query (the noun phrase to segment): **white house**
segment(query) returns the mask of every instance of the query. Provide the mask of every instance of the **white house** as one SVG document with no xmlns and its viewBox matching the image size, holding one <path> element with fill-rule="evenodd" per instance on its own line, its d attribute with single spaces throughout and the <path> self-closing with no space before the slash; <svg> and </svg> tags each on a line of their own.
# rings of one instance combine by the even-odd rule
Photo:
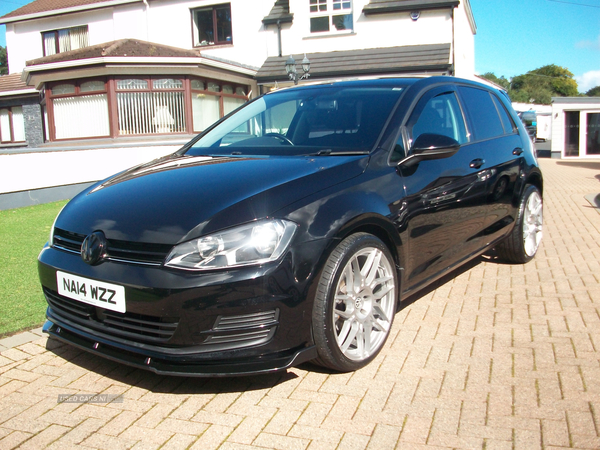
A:
<svg viewBox="0 0 600 450">
<path fill-rule="evenodd" d="M 43 160 L 53 166 L 53 179 L 44 179 L 42 166 L 37 177 L 22 177 L 19 182 L 0 181 L 0 193 L 30 190 L 48 186 L 97 180 L 129 165 L 175 150 L 185 141 L 249 99 L 275 87 L 291 84 L 284 67 L 291 54 L 299 64 L 306 56 L 310 61 L 310 77 L 300 82 L 367 76 L 419 74 L 445 74 L 474 78 L 474 37 L 476 27 L 468 0 L 54 0 L 36 0 L 0 18 L 6 29 L 10 82 L 0 83 L 0 179 L 26 167 L 16 155 L 33 154 L 26 163 Z M 115 148 L 121 148 L 109 168 L 96 170 L 94 164 L 88 164 L 85 175 L 74 176 L 69 162 L 87 160 L 86 154 L 102 161 L 115 153 Z M 42 158 L 39 152 L 54 153 Z"/>
</svg>

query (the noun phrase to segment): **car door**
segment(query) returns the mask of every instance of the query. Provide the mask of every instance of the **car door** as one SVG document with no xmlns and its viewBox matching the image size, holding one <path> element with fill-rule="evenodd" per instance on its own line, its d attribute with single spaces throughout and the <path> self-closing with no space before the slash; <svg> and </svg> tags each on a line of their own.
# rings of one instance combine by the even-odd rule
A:
<svg viewBox="0 0 600 450">
<path fill-rule="evenodd" d="M 454 86 L 443 86 L 429 90 L 418 100 L 403 127 L 403 146 L 410 149 L 412 144 L 421 135 L 426 133 L 447 136 L 461 143 L 460 149 L 451 156 L 440 159 L 423 160 L 413 164 L 400 163 L 397 170 L 403 181 L 405 192 L 404 206 L 399 217 L 399 225 L 406 246 L 403 287 L 405 292 L 417 288 L 478 251 L 482 244 L 481 232 L 485 226 L 486 208 L 486 179 L 482 177 L 480 167 L 481 156 L 478 149 L 471 144 L 462 109 Z"/>
<path fill-rule="evenodd" d="M 515 219 L 517 211 L 516 203 L 513 201 L 518 190 L 524 162 L 524 145 L 529 145 L 529 142 L 523 142 L 515 124 L 511 118 L 502 102 L 496 94 L 485 89 L 471 86 L 459 86 L 458 91 L 465 110 L 472 135 L 472 145 L 482 157 L 482 176 L 486 177 L 487 201 L 487 211 L 483 233 L 484 245 L 491 245 L 505 235 Z"/>
</svg>

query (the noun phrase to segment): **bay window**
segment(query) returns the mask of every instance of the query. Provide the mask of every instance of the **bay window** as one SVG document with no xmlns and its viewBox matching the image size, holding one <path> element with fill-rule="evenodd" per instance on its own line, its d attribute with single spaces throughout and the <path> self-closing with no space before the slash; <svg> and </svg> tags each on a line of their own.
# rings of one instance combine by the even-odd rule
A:
<svg viewBox="0 0 600 450">
<path fill-rule="evenodd" d="M 72 139 L 76 138 L 110 136 L 107 89 L 103 80 L 87 80 L 79 82 L 67 82 L 53 85 L 49 90 L 49 94 L 52 100 L 52 105 L 54 121 L 54 133 L 55 139 Z"/>
<path fill-rule="evenodd" d="M 245 103 L 248 99 L 248 86 L 198 77 L 139 76 L 135 77 L 109 77 L 105 80 L 88 79 L 50 83 L 45 90 L 46 98 L 42 103 L 48 141 L 79 138 L 133 136 L 201 132 L 221 118 Z M 0 124 L 4 131 L 4 117 L 0 111 Z"/>
<path fill-rule="evenodd" d="M 122 79 L 116 80 L 116 93 L 118 112 L 118 129 L 120 135 L 159 134 L 185 131 L 184 85 L 182 79 L 164 78 L 150 78 L 146 79 Z"/>
<path fill-rule="evenodd" d="M 198 79 L 191 79 L 191 91 L 193 119 L 193 131 L 199 132 L 204 130 L 221 117 L 229 113 L 246 102 L 247 98 L 246 88 L 241 86 L 237 86 L 227 83 L 223 84 L 213 81 Z"/>
</svg>

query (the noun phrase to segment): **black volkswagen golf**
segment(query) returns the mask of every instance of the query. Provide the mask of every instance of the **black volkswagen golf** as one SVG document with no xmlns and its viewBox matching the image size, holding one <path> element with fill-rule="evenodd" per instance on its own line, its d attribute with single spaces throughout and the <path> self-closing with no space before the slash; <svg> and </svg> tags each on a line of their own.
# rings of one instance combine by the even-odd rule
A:
<svg viewBox="0 0 600 450">
<path fill-rule="evenodd" d="M 353 371 L 369 363 L 383 347 L 401 301 L 462 264 L 493 248 L 506 262 L 525 263 L 535 256 L 542 236 L 542 176 L 528 135 L 505 95 L 479 83 L 448 77 L 348 81 L 298 87 L 271 92 L 250 102 L 211 127 L 174 154 L 131 169 L 100 182 L 73 198 L 55 219 L 49 242 L 39 255 L 39 275 L 48 306 L 44 331 L 53 337 L 103 357 L 162 374 L 205 376 L 241 375 L 282 370 L 309 360 L 336 371 Z"/>
</svg>

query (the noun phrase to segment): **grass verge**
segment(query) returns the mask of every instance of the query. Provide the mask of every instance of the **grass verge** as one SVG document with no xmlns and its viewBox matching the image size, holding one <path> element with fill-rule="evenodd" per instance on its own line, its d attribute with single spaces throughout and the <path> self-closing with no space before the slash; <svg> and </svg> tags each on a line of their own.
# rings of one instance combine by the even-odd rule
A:
<svg viewBox="0 0 600 450">
<path fill-rule="evenodd" d="M 45 317 L 46 304 L 39 281 L 37 269 L 37 256 L 48 239 L 50 230 L 54 219 L 66 201 L 52 203 L 9 210 L 0 211 L 0 336 L 5 336 L 20 331 L 33 328 L 43 324 Z"/>
</svg>

